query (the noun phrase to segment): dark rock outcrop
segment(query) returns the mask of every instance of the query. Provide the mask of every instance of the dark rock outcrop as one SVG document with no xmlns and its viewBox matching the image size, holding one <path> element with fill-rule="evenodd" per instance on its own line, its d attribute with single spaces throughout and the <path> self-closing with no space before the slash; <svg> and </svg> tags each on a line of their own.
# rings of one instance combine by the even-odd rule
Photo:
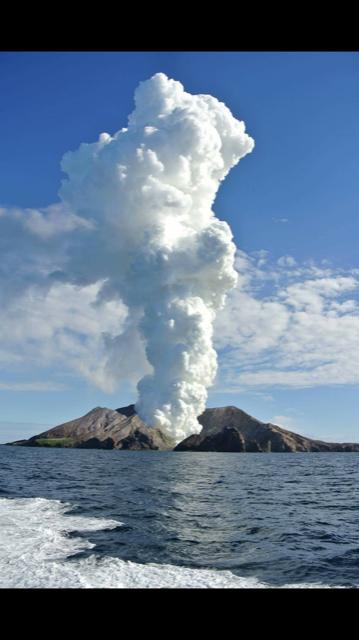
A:
<svg viewBox="0 0 359 640">
<path fill-rule="evenodd" d="M 175 447 L 174 451 L 207 451 L 230 452 L 316 452 L 325 451 L 342 452 L 359 451 L 359 444 L 347 443 L 341 444 L 324 442 L 310 439 L 286 430 L 274 424 L 261 422 L 243 411 L 233 406 L 207 409 L 198 419 L 203 426 L 202 431 L 198 434 L 189 436 Z"/>
</svg>

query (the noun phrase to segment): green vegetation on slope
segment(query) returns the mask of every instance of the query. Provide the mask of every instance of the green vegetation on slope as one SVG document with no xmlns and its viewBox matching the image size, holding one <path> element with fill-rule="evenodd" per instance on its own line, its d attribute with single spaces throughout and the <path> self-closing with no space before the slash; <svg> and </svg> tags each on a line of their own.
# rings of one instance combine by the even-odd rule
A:
<svg viewBox="0 0 359 640">
<path fill-rule="evenodd" d="M 69 437 L 63 437 L 61 438 L 40 438 L 35 441 L 37 446 L 54 447 L 73 447 L 75 442 L 73 438 Z"/>
</svg>

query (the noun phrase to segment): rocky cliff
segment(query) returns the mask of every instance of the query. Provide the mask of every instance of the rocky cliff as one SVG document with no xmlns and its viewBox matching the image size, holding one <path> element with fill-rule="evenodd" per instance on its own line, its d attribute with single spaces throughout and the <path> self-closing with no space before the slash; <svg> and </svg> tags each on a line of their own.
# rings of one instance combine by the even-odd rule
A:
<svg viewBox="0 0 359 640">
<path fill-rule="evenodd" d="M 175 447 L 175 451 L 212 451 L 235 452 L 282 452 L 359 451 L 359 444 L 348 443 L 342 444 L 324 442 L 317 440 L 313 440 L 286 430 L 274 424 L 262 422 L 234 406 L 208 409 L 198 418 L 203 427 L 199 435 L 191 435 Z"/>
</svg>

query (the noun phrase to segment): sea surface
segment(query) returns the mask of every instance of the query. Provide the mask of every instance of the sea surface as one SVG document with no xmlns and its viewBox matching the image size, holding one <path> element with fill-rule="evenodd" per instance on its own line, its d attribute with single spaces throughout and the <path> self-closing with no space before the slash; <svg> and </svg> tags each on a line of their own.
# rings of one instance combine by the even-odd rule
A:
<svg viewBox="0 0 359 640">
<path fill-rule="evenodd" d="M 234 588 L 287 587 L 359 587 L 359 453 L 258 454 L 189 452 L 147 452 L 30 448 L 0 446 L 0 587 L 126 587 L 210 587 Z"/>
</svg>

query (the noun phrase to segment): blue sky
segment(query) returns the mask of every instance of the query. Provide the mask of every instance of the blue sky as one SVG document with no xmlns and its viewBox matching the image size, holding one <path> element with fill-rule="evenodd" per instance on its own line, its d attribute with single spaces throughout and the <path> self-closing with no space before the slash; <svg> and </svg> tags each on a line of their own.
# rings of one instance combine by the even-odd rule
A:
<svg viewBox="0 0 359 640">
<path fill-rule="evenodd" d="M 0 207 L 7 211 L 42 208 L 57 202 L 62 173 L 59 162 L 66 151 L 77 148 L 81 142 L 93 142 L 103 130 L 112 133 L 126 125 L 128 114 L 133 110 L 133 93 L 139 82 L 160 71 L 180 81 L 188 92 L 211 94 L 226 103 L 236 117 L 245 121 L 248 133 L 255 139 L 256 147 L 224 180 L 214 206 L 217 216 L 229 222 L 238 248 L 243 252 L 239 266 L 246 275 L 245 295 L 232 302 L 232 317 L 247 304 L 246 321 L 254 328 L 249 351 L 243 345 L 243 338 L 233 326 L 231 344 L 218 344 L 223 350 L 218 384 L 210 393 L 208 405 L 234 404 L 265 421 L 273 420 L 301 433 L 329 439 L 359 440 L 358 395 L 359 374 L 354 363 L 359 359 L 357 292 L 359 175 L 358 150 L 359 130 L 359 53 L 158 53 L 0 53 Z M 19 334 L 10 358 L 6 331 L 2 338 L 6 357 L 0 360 L 0 442 L 34 433 L 37 425 L 54 425 L 81 415 L 96 405 L 117 407 L 135 400 L 133 385 L 124 383 L 115 393 L 106 393 L 54 358 L 44 363 L 28 345 L 35 338 Z M 288 319 L 287 334 L 272 336 L 259 317 L 264 314 L 270 326 L 272 317 Z M 13 272 L 26 272 L 21 249 L 24 238 L 13 231 L 12 240 L 20 249 L 9 263 Z M 258 346 L 257 335 L 269 333 L 265 348 Z M 288 386 L 285 382 L 285 371 L 295 371 Z M 243 377 L 242 361 L 253 378 Z M 271 384 L 273 370 L 278 374 L 279 384 Z M 234 344 L 239 346 L 230 360 L 227 355 Z M 40 317 L 28 319 L 31 325 L 40 321 Z M 9 288 L 9 278 L 0 285 Z M 32 256 L 39 251 L 35 243 Z M 337 305 L 350 301 L 346 308 Z"/>
</svg>

